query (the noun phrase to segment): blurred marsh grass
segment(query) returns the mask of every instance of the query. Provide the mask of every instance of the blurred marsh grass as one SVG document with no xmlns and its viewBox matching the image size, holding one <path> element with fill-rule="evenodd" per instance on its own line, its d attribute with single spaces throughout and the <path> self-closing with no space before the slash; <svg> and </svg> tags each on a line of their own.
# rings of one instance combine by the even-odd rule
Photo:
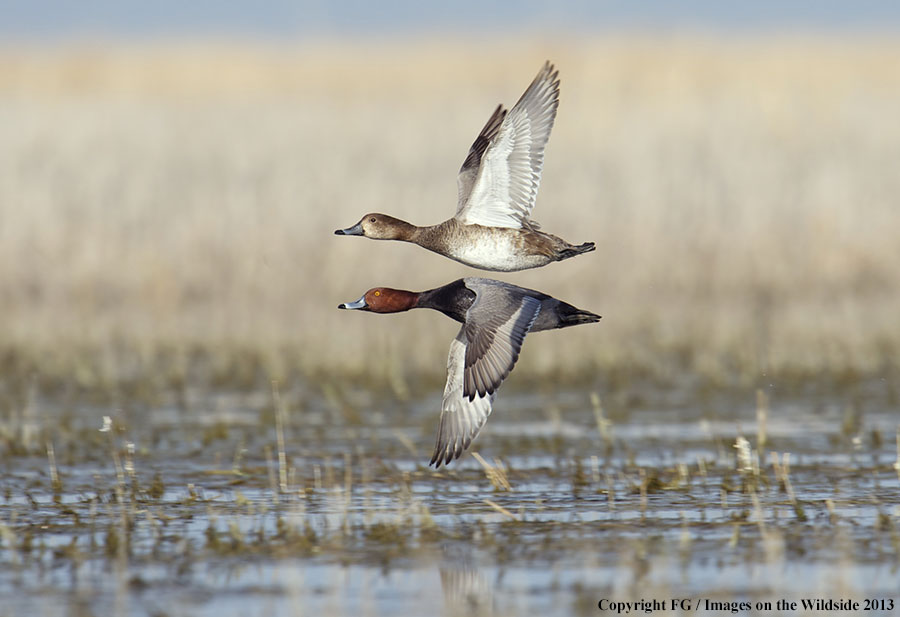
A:
<svg viewBox="0 0 900 617">
<path fill-rule="evenodd" d="M 574 241 L 596 241 L 597 252 L 560 264 L 499 278 L 544 291 L 605 316 L 597 327 L 531 337 L 514 376 L 541 375 L 563 380 L 604 380 L 607 389 L 646 378 L 672 384 L 689 379 L 754 387 L 774 380 L 826 379 L 837 386 L 879 376 L 895 387 L 900 346 L 900 209 L 900 120 L 900 42 L 843 39 L 631 40 L 614 38 L 595 42 L 507 41 L 501 46 L 441 41 L 419 45 L 267 47 L 215 46 L 103 47 L 38 50 L 5 48 L 0 54 L 0 334 L 0 364 L 22 401 L 32 375 L 41 376 L 41 386 L 97 392 L 128 384 L 130 395 L 199 383 L 238 388 L 313 376 L 324 386 L 348 378 L 373 380 L 401 396 L 412 383 L 440 384 L 455 323 L 425 311 L 390 317 L 339 313 L 334 307 L 376 285 L 424 290 L 476 272 L 415 247 L 331 235 L 369 211 L 384 211 L 422 225 L 442 221 L 455 210 L 455 172 L 478 129 L 497 102 L 513 103 L 546 57 L 562 69 L 561 104 L 534 216 L 547 230 Z M 346 413 L 354 413 L 338 387 L 334 403 Z"/>
</svg>

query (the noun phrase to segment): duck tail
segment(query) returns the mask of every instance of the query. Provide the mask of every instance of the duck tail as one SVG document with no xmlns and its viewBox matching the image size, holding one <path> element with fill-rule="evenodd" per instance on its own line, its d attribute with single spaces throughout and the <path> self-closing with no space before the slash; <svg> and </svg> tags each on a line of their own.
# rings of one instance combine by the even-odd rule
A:
<svg viewBox="0 0 900 617">
<path fill-rule="evenodd" d="M 586 242 L 579 245 L 570 245 L 558 252 L 558 260 L 562 260 L 577 256 L 578 255 L 595 250 L 595 242 Z"/>
<path fill-rule="evenodd" d="M 559 310 L 559 315 L 560 319 L 558 327 L 561 328 L 582 324 L 599 322 L 601 316 L 586 310 L 579 309 L 566 303 L 561 303 Z"/>
</svg>

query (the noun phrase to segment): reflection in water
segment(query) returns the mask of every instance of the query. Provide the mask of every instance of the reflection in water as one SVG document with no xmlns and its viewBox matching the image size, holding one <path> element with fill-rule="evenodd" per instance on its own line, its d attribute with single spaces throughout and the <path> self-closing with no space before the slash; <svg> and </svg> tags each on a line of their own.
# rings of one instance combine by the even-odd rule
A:
<svg viewBox="0 0 900 617">
<path fill-rule="evenodd" d="M 466 615 L 488 616 L 494 614 L 493 607 L 493 593 L 492 586 L 480 571 L 471 567 L 452 568 L 448 567 L 440 567 L 441 584 L 444 598 L 444 615 L 451 617 Z"/>
<path fill-rule="evenodd" d="M 444 559 L 439 565 L 439 570 L 444 602 L 443 614 L 447 617 L 468 616 L 490 616 L 494 614 L 493 585 L 478 567 L 472 564 L 477 562 L 468 547 L 456 547 L 444 546 Z"/>
</svg>

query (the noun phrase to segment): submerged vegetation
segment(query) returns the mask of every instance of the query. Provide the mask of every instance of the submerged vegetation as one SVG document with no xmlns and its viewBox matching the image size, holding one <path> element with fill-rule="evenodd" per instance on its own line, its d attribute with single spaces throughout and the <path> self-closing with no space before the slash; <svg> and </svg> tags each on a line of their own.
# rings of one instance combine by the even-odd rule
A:
<svg viewBox="0 0 900 617">
<path fill-rule="evenodd" d="M 376 614 L 423 611 L 442 596 L 446 614 L 594 614 L 598 598 L 666 597 L 674 592 L 724 601 L 767 601 L 811 595 L 831 598 L 894 597 L 900 553 L 900 469 L 895 412 L 873 412 L 854 425 L 840 409 L 770 404 L 762 395 L 754 406 L 735 402 L 705 412 L 694 409 L 638 410 L 621 420 L 609 419 L 598 398 L 591 405 L 576 391 L 559 398 L 519 397 L 514 415 L 502 409 L 476 445 L 481 450 L 439 471 L 426 467 L 428 449 L 416 446 L 422 425 L 434 423 L 430 401 L 413 401 L 403 413 L 377 404 L 360 424 L 347 425 L 315 397 L 298 401 L 277 391 L 271 399 L 249 396 L 217 401 L 207 410 L 154 409 L 151 413 L 98 419 L 85 408 L 37 431 L 44 452 L 4 454 L 6 468 L 0 486 L 0 589 L 29 591 L 8 603 L 10 615 L 78 604 L 82 614 L 136 614 L 239 614 L 263 603 L 277 614 L 349 614 L 367 606 Z"/>
</svg>

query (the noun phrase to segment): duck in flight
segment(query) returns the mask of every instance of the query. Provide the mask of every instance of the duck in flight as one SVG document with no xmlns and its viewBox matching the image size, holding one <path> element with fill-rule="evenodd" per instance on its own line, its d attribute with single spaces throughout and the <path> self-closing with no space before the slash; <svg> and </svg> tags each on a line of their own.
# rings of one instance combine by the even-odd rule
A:
<svg viewBox="0 0 900 617">
<path fill-rule="evenodd" d="M 529 218 L 534 205 L 540 182 L 545 148 L 556 116 L 559 91 L 558 71 L 548 61 L 513 108 L 509 111 L 498 105 L 471 147 L 458 175 L 458 202 L 455 217 L 436 225 L 420 227 L 385 214 L 369 213 L 349 228 L 336 230 L 335 234 L 411 242 L 462 263 L 479 269 L 510 272 L 539 267 L 554 261 L 560 261 L 596 249 L 592 241 L 575 246 L 554 235 L 540 231 L 537 223 Z"/>
<path fill-rule="evenodd" d="M 448 360 L 448 375 L 443 397 L 439 429 L 430 465 L 438 467 L 460 457 L 485 423 L 491 412 L 495 393 L 516 363 L 525 337 L 529 332 L 561 328 L 600 321 L 600 316 L 573 306 L 540 292 L 491 279 L 469 277 L 458 280 L 438 288 L 418 293 L 381 287 L 371 289 L 355 302 L 339 304 L 338 308 L 368 311 L 378 313 L 395 313 L 417 308 L 434 309 L 463 324 L 455 339 L 451 342 Z"/>
</svg>

